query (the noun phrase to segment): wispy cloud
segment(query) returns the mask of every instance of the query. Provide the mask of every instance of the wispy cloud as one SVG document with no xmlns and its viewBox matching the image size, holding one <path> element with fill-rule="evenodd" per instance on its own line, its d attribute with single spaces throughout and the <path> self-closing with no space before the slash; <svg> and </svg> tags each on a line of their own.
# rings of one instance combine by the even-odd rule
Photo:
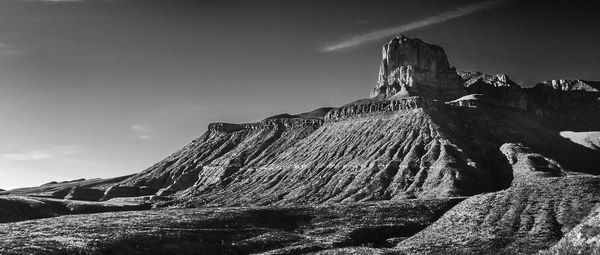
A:
<svg viewBox="0 0 600 255">
<path fill-rule="evenodd" d="M 433 16 L 417 21 L 397 26 L 381 29 L 351 37 L 345 40 L 327 45 L 319 49 L 324 52 L 331 52 L 338 51 L 358 46 L 365 43 L 408 31 L 436 24 L 460 17 L 486 9 L 492 8 L 508 0 L 489 0 L 487 1 L 481 2 L 461 7 L 455 10 L 446 12 Z"/>
<path fill-rule="evenodd" d="M 134 133 L 137 138 L 144 140 L 150 139 L 151 137 L 152 130 L 150 127 L 138 124 L 135 124 L 131 126 L 131 129 Z"/>
<path fill-rule="evenodd" d="M 371 21 L 364 19 L 366 20 L 356 20 L 352 22 L 353 24 L 358 25 L 363 25 L 371 23 L 369 22 Z"/>
<path fill-rule="evenodd" d="M 17 47 L 14 46 L 3 42 L 0 42 L 0 55 L 6 55 L 11 56 L 24 54 L 25 52 Z"/>
<path fill-rule="evenodd" d="M 70 145 L 68 146 L 55 146 L 48 148 L 44 149 L 32 150 L 27 150 L 15 152 L 9 152 L 0 154 L 0 160 L 15 161 L 19 161 L 38 160 L 54 158 L 67 156 L 82 153 L 86 151 L 82 146 L 74 145 Z"/>
<path fill-rule="evenodd" d="M 20 1 L 29 2 L 81 2 L 84 0 L 22 0 Z"/>
</svg>

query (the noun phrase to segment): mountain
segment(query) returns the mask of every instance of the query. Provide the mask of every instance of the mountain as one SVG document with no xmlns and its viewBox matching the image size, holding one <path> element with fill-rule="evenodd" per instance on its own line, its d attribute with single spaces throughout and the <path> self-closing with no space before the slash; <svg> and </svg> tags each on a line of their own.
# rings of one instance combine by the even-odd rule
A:
<svg viewBox="0 0 600 255">
<path fill-rule="evenodd" d="M 597 224 L 594 208 L 599 202 L 600 172 L 600 94 L 597 82 L 578 80 L 554 80 L 523 88 L 504 74 L 491 75 L 475 71 L 455 71 L 441 47 L 404 36 L 397 36 L 383 46 L 380 71 L 370 96 L 338 107 L 327 107 L 300 114 L 279 114 L 254 123 L 212 123 L 202 135 L 169 156 L 137 174 L 109 179 L 79 180 L 8 191 L 13 196 L 33 195 L 41 202 L 82 200 L 97 213 L 97 206 L 126 202 L 156 208 L 150 211 L 112 213 L 96 215 L 69 231 L 53 231 L 32 240 L 32 250 L 45 249 L 58 254 L 78 250 L 83 253 L 113 254 L 121 247 L 134 254 L 163 254 L 169 246 L 181 254 L 193 254 L 193 249 L 218 254 L 302 254 L 312 252 L 323 254 L 345 254 L 355 252 L 363 254 L 483 254 L 493 252 L 501 254 L 530 254 L 539 251 L 589 250 L 593 248 L 577 246 L 575 240 L 581 236 L 593 241 L 597 234 L 585 232 L 589 224 Z M 23 252 L 13 247 L 31 233 L 40 233 L 39 225 L 70 226 L 88 216 L 69 215 L 51 219 L 38 220 L 33 224 L 17 223 L 11 226 L 22 231 L 15 235 L 8 227 L 0 226 L 0 232 L 13 234 L 0 238 L 0 252 Z M 109 226 L 111 231 L 127 230 L 125 234 L 112 237 L 98 226 Z M 47 242 L 56 236 L 69 242 Z M 138 210 L 131 206 L 114 210 Z"/>
<path fill-rule="evenodd" d="M 503 189 L 509 186 L 515 173 L 510 160 L 523 154 L 538 165 L 550 161 L 565 174 L 570 171 L 598 174 L 600 161 L 596 151 L 565 139 L 545 122 L 561 123 L 545 113 L 554 111 L 574 116 L 573 110 L 589 117 L 591 128 L 600 129 L 600 124 L 594 115 L 598 110 L 584 104 L 575 108 L 567 103 L 564 109 L 547 102 L 552 95 L 536 95 L 538 88 L 523 89 L 505 75 L 489 75 L 477 72 L 457 72 L 449 66 L 447 58 L 442 48 L 403 36 L 397 36 L 384 46 L 380 74 L 371 99 L 359 101 L 336 108 L 319 109 L 317 114 L 281 115 L 270 117 L 260 122 L 243 124 L 215 123 L 210 125 L 206 133 L 169 157 L 117 185 L 117 187 L 149 187 L 158 191 L 158 195 L 175 197 L 176 203 L 188 206 L 218 205 L 222 206 L 373 201 L 413 198 L 466 196 Z M 445 105 L 443 98 L 467 93 L 482 95 L 480 97 L 462 98 Z M 483 107 L 460 106 L 463 101 L 470 101 Z M 454 86 L 464 86 L 460 93 Z M 567 123 L 561 125 L 563 129 L 572 126 Z M 560 95 L 561 101 L 571 95 Z M 526 171 L 538 171 L 535 166 Z M 521 146 L 507 146 L 512 143 Z"/>
</svg>

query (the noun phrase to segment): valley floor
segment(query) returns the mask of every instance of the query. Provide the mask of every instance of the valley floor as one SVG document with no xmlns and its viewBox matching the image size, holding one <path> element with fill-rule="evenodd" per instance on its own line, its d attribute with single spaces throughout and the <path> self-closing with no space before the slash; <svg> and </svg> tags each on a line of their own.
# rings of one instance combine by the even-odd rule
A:
<svg viewBox="0 0 600 255">
<path fill-rule="evenodd" d="M 169 209 L 62 216 L 51 218 L 0 224 L 0 254 L 245 254 L 256 253 L 279 254 L 301 254 L 345 247 L 361 247 L 365 252 L 378 251 L 370 248 L 388 248 L 420 231 L 435 221 L 444 213 L 463 199 L 411 200 L 396 202 L 361 203 L 309 206 L 248 207 Z"/>
</svg>

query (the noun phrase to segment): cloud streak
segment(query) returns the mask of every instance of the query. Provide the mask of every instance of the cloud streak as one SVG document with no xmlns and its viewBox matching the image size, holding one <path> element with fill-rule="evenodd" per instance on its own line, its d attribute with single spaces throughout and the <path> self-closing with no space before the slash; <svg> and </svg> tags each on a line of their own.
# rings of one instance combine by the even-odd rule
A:
<svg viewBox="0 0 600 255">
<path fill-rule="evenodd" d="M 82 153 L 86 151 L 82 146 L 72 145 L 67 146 L 54 146 L 50 148 L 37 150 L 30 150 L 18 152 L 4 153 L 0 154 L 0 160 L 13 161 L 23 161 L 38 160 L 54 158 L 67 156 Z"/>
<path fill-rule="evenodd" d="M 24 51 L 18 49 L 18 48 L 8 44 L 1 42 L 0 43 L 0 55 L 12 56 L 24 54 Z"/>
<path fill-rule="evenodd" d="M 23 0 L 21 1 L 28 2 L 58 2 L 56 3 L 61 2 L 81 2 L 84 0 Z"/>
<path fill-rule="evenodd" d="M 406 24 L 401 25 L 377 30 L 367 33 L 354 36 L 342 41 L 327 45 L 319 49 L 324 52 L 332 52 L 339 51 L 355 47 L 365 43 L 377 40 L 393 35 L 404 32 L 417 29 L 436 24 L 484 10 L 492 8 L 508 0 L 490 0 L 481 2 L 461 7 L 455 10 L 446 12 L 420 20 Z"/>
<path fill-rule="evenodd" d="M 139 139 L 146 140 L 151 138 L 150 134 L 152 131 L 153 130 L 149 127 L 143 125 L 135 124 L 131 126 L 131 130 L 135 133 L 135 136 Z"/>
</svg>

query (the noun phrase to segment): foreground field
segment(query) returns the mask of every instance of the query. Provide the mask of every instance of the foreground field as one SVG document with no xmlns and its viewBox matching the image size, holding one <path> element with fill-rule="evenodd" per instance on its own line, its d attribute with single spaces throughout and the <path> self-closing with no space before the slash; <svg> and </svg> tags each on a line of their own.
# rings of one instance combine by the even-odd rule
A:
<svg viewBox="0 0 600 255">
<path fill-rule="evenodd" d="M 362 246 L 379 248 L 392 247 L 397 243 L 413 235 L 432 223 L 463 199 L 436 199 L 434 200 L 412 200 L 395 203 L 361 203 L 334 205 L 308 206 L 173 209 L 107 213 L 63 216 L 52 218 L 0 224 L 0 254 L 247 254 L 251 253 L 294 254 L 320 251 L 337 248 Z"/>
</svg>

